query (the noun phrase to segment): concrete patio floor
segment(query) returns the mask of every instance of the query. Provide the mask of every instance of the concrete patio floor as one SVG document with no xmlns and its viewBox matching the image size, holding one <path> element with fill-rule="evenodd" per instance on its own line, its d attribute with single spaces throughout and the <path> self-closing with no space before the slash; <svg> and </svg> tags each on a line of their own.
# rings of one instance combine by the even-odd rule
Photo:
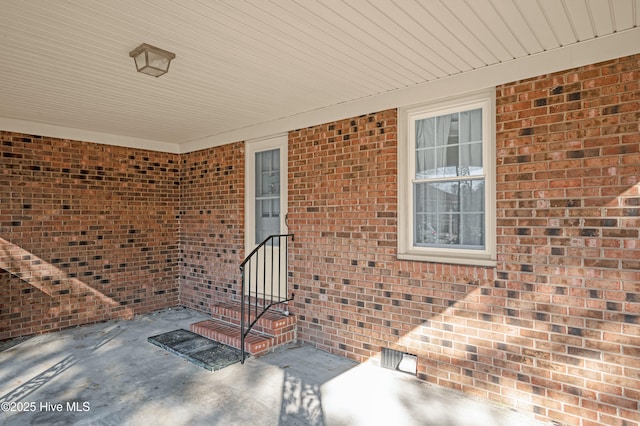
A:
<svg viewBox="0 0 640 426">
<path fill-rule="evenodd" d="M 0 344 L 0 424 L 9 425 L 310 425 L 435 425 L 439 426 L 540 425 L 529 416 L 468 397 L 457 392 L 422 382 L 409 375 L 384 369 L 369 363 L 360 364 L 305 346 L 291 345 L 257 359 L 250 358 L 242 365 L 238 363 L 215 372 L 210 372 L 147 342 L 148 337 L 180 328 L 188 329 L 189 325 L 207 317 L 194 311 L 178 308 L 140 316 L 130 321 L 113 321 L 37 336 L 10 347 Z"/>
</svg>

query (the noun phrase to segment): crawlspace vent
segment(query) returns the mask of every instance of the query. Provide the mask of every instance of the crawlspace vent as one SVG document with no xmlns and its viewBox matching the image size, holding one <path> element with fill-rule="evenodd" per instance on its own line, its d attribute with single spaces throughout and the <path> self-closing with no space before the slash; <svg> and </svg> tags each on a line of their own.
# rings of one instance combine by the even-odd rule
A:
<svg viewBox="0 0 640 426">
<path fill-rule="evenodd" d="M 382 348 L 381 361 L 381 366 L 390 369 L 400 371 L 414 375 L 417 375 L 417 356 L 407 353 L 387 348 Z"/>
</svg>

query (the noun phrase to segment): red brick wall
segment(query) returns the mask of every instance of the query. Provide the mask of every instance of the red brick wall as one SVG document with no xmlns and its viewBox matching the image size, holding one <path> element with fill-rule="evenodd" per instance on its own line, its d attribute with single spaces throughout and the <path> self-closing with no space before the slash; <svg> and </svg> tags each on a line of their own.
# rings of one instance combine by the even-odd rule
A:
<svg viewBox="0 0 640 426">
<path fill-rule="evenodd" d="M 397 111 L 391 110 L 291 132 L 289 138 L 289 230 L 295 234 L 293 262 L 296 297 L 291 310 L 298 316 L 298 337 L 325 350 L 361 361 L 379 354 L 382 347 L 388 347 L 420 355 L 419 376 L 423 379 L 459 389 L 466 387 L 475 379 L 468 376 L 475 366 L 484 341 L 478 334 L 485 324 L 476 294 L 480 288 L 491 288 L 494 282 L 494 270 L 488 268 L 404 261 L 397 261 Z M 489 383 L 479 385 L 481 395 L 488 396 Z"/>
<path fill-rule="evenodd" d="M 231 299 L 239 291 L 240 273 L 239 266 L 243 258 L 244 246 L 244 143 L 235 143 L 182 155 L 181 190 L 181 218 L 180 301 L 182 305 L 209 313 L 212 302 Z"/>
<path fill-rule="evenodd" d="M 179 176 L 179 155 L 169 154 L 0 131 L 0 264 L 0 340 L 151 311 L 177 305 Z"/>
<path fill-rule="evenodd" d="M 289 225 L 296 237 L 292 257 L 296 297 L 291 309 L 299 318 L 298 338 L 320 348 L 361 361 L 378 354 L 385 346 L 419 355 L 418 376 L 424 379 L 535 413 L 538 417 L 574 425 L 640 425 L 640 245 L 639 241 L 640 177 L 640 55 L 581 68 L 497 87 L 497 268 L 469 267 L 397 260 L 397 163 L 396 110 L 392 110 L 294 131 L 289 134 Z"/>
<path fill-rule="evenodd" d="M 640 223 L 640 55 L 509 84 L 497 89 L 497 153 L 498 245 L 499 261 L 496 285 L 504 289 L 499 320 L 512 327 L 512 337 L 504 341 L 501 386 L 504 395 L 526 396 L 535 412 L 566 423 L 590 425 L 595 423 L 637 425 L 640 421 L 638 402 L 640 397 Z"/>
<path fill-rule="evenodd" d="M 386 346 L 419 355 L 418 375 L 423 379 L 535 413 L 538 417 L 575 425 L 639 425 L 640 373 L 640 196 L 638 184 L 640 172 L 640 55 L 497 87 L 497 269 L 397 260 L 397 112 L 390 110 L 289 132 L 289 227 L 296 236 L 291 259 L 296 297 L 290 308 L 299 318 L 299 338 L 320 348 L 361 361 L 377 355 Z M 178 156 L 90 144 L 2 133 L 0 240 L 4 252 L 30 263 L 32 275 L 21 280 L 1 272 L 0 314 L 5 337 L 32 333 L 178 303 L 175 277 L 179 268 L 180 304 L 207 312 L 213 300 L 231 298 L 238 289 L 238 265 L 243 256 L 244 146 L 238 143 Z M 24 259 L 21 248 L 44 260 Z M 48 287 L 67 285 L 68 293 L 51 291 Z M 51 295 L 23 281 L 35 281 Z M 177 240 L 182 249 L 177 260 Z"/>
</svg>

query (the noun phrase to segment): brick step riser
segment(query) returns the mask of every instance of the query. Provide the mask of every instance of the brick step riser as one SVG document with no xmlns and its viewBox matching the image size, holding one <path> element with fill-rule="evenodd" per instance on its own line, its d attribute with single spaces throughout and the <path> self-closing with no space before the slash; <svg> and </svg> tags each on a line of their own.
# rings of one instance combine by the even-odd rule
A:
<svg viewBox="0 0 640 426">
<path fill-rule="evenodd" d="M 292 319 L 288 319 L 272 320 L 264 318 L 260 318 L 256 324 L 254 325 L 252 329 L 262 333 L 274 336 L 279 335 L 284 332 L 284 330 L 292 326 L 295 326 L 295 320 L 293 316 Z M 235 325 L 240 326 L 240 313 L 231 313 L 231 316 L 227 313 L 212 313 L 211 317 Z M 247 321 L 246 326 L 250 325 Z"/>
<path fill-rule="evenodd" d="M 245 351 L 255 357 L 258 357 L 267 353 L 276 347 L 296 340 L 296 327 L 295 323 L 281 329 L 279 334 L 275 336 L 266 336 L 252 330 L 245 340 Z M 226 323 L 210 323 L 204 321 L 200 323 L 192 324 L 190 328 L 192 332 L 235 348 L 240 348 L 240 330 L 235 325 Z M 204 323 L 206 326 L 200 325 Z"/>
<path fill-rule="evenodd" d="M 237 349 L 240 348 L 241 340 L 239 336 L 239 330 L 237 336 L 232 336 L 220 331 L 204 327 L 192 326 L 191 331 L 197 334 L 201 335 L 217 342 L 222 343 Z M 275 339 L 273 338 L 267 338 L 258 342 L 251 342 L 251 339 L 245 339 L 245 351 L 253 356 L 257 356 L 266 352 L 271 348 L 274 347 Z"/>
<path fill-rule="evenodd" d="M 282 329 L 295 324 L 296 322 L 295 316 L 283 316 L 272 311 L 268 312 L 257 321 L 253 328 L 254 330 L 271 335 L 277 335 L 282 333 Z M 230 306 L 219 305 L 221 306 L 213 306 L 211 316 L 216 319 L 237 325 L 240 325 L 241 312 L 239 306 L 228 307 Z M 248 314 L 245 314 L 245 318 L 248 318 Z M 277 317 L 273 318 L 275 314 Z"/>
</svg>

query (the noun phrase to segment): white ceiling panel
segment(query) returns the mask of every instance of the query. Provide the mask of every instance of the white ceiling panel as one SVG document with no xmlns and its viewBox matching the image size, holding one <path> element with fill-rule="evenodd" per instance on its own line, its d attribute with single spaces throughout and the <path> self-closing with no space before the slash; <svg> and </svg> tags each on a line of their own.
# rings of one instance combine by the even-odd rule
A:
<svg viewBox="0 0 640 426">
<path fill-rule="evenodd" d="M 516 68 L 538 54 L 554 52 L 601 38 L 639 33 L 640 0 L 179 0 L 0 0 L 0 124 L 11 127 L 74 134 L 83 131 L 101 141 L 117 140 L 127 144 L 143 143 L 151 149 L 157 148 L 198 146 L 221 135 L 241 135 L 244 128 L 275 132 L 276 124 L 296 117 L 311 117 L 319 111 L 341 111 L 344 106 L 392 96 L 407 90 L 510 64 Z M 128 53 L 143 42 L 177 53 L 168 73 L 158 79 L 137 73 Z"/>
<path fill-rule="evenodd" d="M 443 18 L 449 16 L 460 21 L 460 25 L 467 29 L 468 35 L 463 31 L 459 33 L 463 38 L 464 42 L 470 46 L 479 44 L 483 47 L 478 51 L 474 51 L 478 54 L 484 54 L 483 58 L 487 65 L 497 62 L 507 61 L 513 59 L 512 55 L 501 41 L 497 38 L 495 33 L 489 25 L 480 18 L 473 8 L 467 6 L 462 1 L 453 1 L 451 2 L 441 2 L 442 7 L 447 9 L 448 14 L 442 13 Z"/>
<path fill-rule="evenodd" d="M 537 49 L 547 50 L 555 48 L 559 45 L 559 40 L 552 27 L 549 19 L 544 12 L 539 2 L 528 0 L 518 0 L 516 3 L 520 16 L 522 24 L 526 26 L 535 40 L 535 44 Z"/>
<path fill-rule="evenodd" d="M 588 0 L 561 0 L 565 8 L 571 24 L 572 28 L 576 34 L 577 41 L 584 41 L 602 34 L 597 34 L 594 21 L 595 19 L 591 13 L 591 8 L 589 7 Z"/>
<path fill-rule="evenodd" d="M 555 0 L 538 0 L 537 2 L 549 25 L 549 30 L 553 35 L 558 46 L 565 46 L 573 44 L 578 41 L 576 32 L 567 12 L 567 8 L 563 1 Z"/>
<path fill-rule="evenodd" d="M 501 2 L 494 0 L 492 2 L 496 13 L 509 29 L 509 32 L 515 39 L 525 52 L 532 53 L 536 53 L 543 50 L 541 44 L 536 37 L 532 30 L 536 25 L 540 25 L 540 21 L 536 19 L 538 15 L 530 16 L 525 20 L 521 9 L 516 2 Z M 517 53 L 518 56 L 523 53 Z M 541 24 L 545 24 L 544 20 Z"/>
<path fill-rule="evenodd" d="M 636 10 L 633 9 L 636 5 L 633 0 L 627 0 L 625 1 L 620 1 L 612 2 L 613 13 L 613 17 L 615 24 L 614 30 L 617 31 L 623 30 L 627 28 L 633 27 L 634 23 L 634 19 L 637 19 Z"/>
<path fill-rule="evenodd" d="M 474 69 L 499 62 L 498 57 L 488 49 L 482 39 L 491 35 L 482 24 L 475 27 L 468 25 L 473 23 L 476 19 L 470 18 L 469 9 L 465 8 L 458 8 L 454 14 L 447 6 L 447 2 L 432 2 L 427 6 L 421 4 L 418 12 L 424 11 L 430 15 L 433 23 L 427 27 L 434 29 L 434 33 L 441 38 L 445 51 L 442 55 L 444 61 L 451 54 L 455 55 L 468 68 Z M 414 15 L 406 12 L 413 22 L 423 22 L 418 14 Z M 447 53 L 447 47 L 451 53 Z"/>
<path fill-rule="evenodd" d="M 427 7 L 423 4 L 412 2 L 402 3 L 404 8 L 395 7 L 391 8 L 385 6 L 389 3 L 383 0 L 379 0 L 373 4 L 377 14 L 386 14 L 393 22 L 393 26 L 387 26 L 386 31 L 394 34 L 413 47 L 412 56 L 422 56 L 436 67 L 433 74 L 441 77 L 483 65 L 473 54 L 470 60 L 469 50 L 462 41 L 439 20 L 440 16 L 436 11 L 447 12 L 439 3 L 435 2 Z"/>
<path fill-rule="evenodd" d="M 589 10 L 589 14 L 592 18 L 595 29 L 595 35 L 598 36 L 604 34 L 611 34 L 614 30 L 613 14 L 611 13 L 613 8 L 611 1 L 595 0 L 587 0 L 587 6 Z"/>
<path fill-rule="evenodd" d="M 513 32 L 508 24 L 503 17 L 495 7 L 492 0 L 476 0 L 468 3 L 474 10 L 478 17 L 490 30 L 494 36 L 496 41 L 507 50 L 510 58 L 516 58 L 521 57 L 527 54 L 521 41 Z M 513 2 L 509 4 L 513 7 Z"/>
</svg>

